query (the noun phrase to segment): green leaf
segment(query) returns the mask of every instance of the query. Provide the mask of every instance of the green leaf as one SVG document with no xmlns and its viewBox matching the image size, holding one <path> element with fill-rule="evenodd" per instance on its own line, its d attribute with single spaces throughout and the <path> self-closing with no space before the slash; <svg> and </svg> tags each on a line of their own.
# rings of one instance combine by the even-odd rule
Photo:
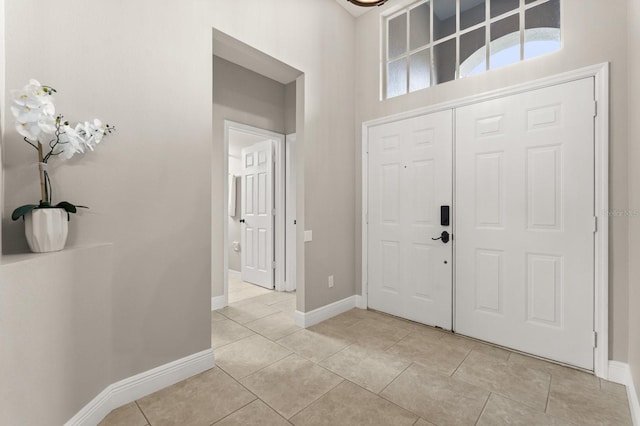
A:
<svg viewBox="0 0 640 426">
<path fill-rule="evenodd" d="M 39 206 L 31 204 L 29 204 L 20 207 L 14 210 L 12 214 L 12 220 L 17 220 L 29 212 L 37 208 Z"/>
<path fill-rule="evenodd" d="M 62 208 L 69 213 L 77 213 L 77 208 L 84 208 L 89 209 L 86 206 L 74 205 L 66 201 L 62 201 L 55 206 L 54 207 L 58 208 Z"/>
<path fill-rule="evenodd" d="M 77 210 L 76 206 L 66 201 L 63 201 L 54 206 L 57 208 L 63 208 L 66 212 L 71 213 L 75 213 L 78 211 Z"/>
</svg>

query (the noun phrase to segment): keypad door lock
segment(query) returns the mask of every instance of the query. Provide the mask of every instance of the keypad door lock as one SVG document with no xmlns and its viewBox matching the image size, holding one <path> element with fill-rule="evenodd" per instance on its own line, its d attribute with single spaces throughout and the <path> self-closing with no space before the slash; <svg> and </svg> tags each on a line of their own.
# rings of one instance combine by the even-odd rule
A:
<svg viewBox="0 0 640 426">
<path fill-rule="evenodd" d="M 433 238 L 431 239 L 435 241 L 439 240 L 442 240 L 443 243 L 448 243 L 450 239 L 450 235 L 447 231 L 443 231 L 441 234 L 441 236 L 437 238 Z"/>
</svg>

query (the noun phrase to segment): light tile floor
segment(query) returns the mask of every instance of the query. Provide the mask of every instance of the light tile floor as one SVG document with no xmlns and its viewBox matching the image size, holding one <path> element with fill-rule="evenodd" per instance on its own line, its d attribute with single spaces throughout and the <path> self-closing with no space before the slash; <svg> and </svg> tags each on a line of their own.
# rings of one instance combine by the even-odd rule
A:
<svg viewBox="0 0 640 426">
<path fill-rule="evenodd" d="M 215 349 L 217 367 L 113 411 L 101 425 L 315 425 L 487 425 L 632 425 L 625 387 L 597 379 L 589 374 L 515 353 L 376 312 L 355 309 L 305 330 L 294 326 L 295 294 L 267 291 L 240 298 L 228 307 L 212 313 L 212 342 Z M 233 290 L 246 296 L 255 290 L 240 284 Z"/>
<path fill-rule="evenodd" d="M 265 294 L 274 293 L 274 291 L 263 287 L 242 281 L 240 274 L 231 270 L 228 275 L 229 304 L 241 301 Z"/>
</svg>

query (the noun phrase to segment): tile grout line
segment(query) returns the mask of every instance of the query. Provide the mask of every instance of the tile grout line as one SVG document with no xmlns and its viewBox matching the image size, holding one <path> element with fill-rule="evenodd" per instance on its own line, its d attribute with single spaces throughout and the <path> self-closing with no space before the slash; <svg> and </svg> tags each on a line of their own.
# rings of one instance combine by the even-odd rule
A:
<svg viewBox="0 0 640 426">
<path fill-rule="evenodd" d="M 388 400 L 382 396 L 382 393 L 392 384 L 408 369 L 413 365 L 415 364 L 414 362 L 410 362 L 408 366 L 404 369 L 386 385 L 381 391 L 376 394 L 386 400 Z M 393 401 L 388 401 L 391 402 Z"/>
<path fill-rule="evenodd" d="M 474 424 L 474 426 L 478 426 L 477 425 L 480 419 L 486 410 L 490 397 L 491 399 L 492 392 L 489 392 L 489 396 L 487 398 L 479 415 Z"/>
<path fill-rule="evenodd" d="M 255 397 L 257 398 L 253 400 L 244 405 L 233 411 L 221 418 L 209 424 L 211 425 L 208 426 L 212 426 L 218 423 L 232 415 L 239 411 L 243 409 L 254 402 L 260 398 Z"/>
<path fill-rule="evenodd" d="M 414 424 L 418 422 L 422 417 L 419 414 L 399 405 L 393 401 L 391 401 L 387 399 L 383 396 L 365 388 L 358 384 L 350 380 L 345 378 L 345 382 L 346 381 L 375 396 L 380 398 L 394 406 L 400 409 L 408 412 L 412 414 L 417 416 L 418 418 Z"/>
<path fill-rule="evenodd" d="M 242 380 L 267 368 L 275 364 L 276 363 L 281 361 L 290 356 L 295 354 L 295 353 L 286 348 L 283 349 L 289 350 L 290 353 L 287 354 L 282 357 L 247 375 L 240 378 L 236 379 L 237 381 Z M 215 366 L 219 368 L 222 370 L 227 374 L 233 377 L 230 372 L 226 371 L 222 366 L 218 365 Z"/>
<path fill-rule="evenodd" d="M 263 367 L 240 379 L 233 379 L 235 380 L 244 387 L 240 381 L 248 378 L 264 370 L 265 369 L 270 367 L 277 363 L 282 361 L 292 356 L 293 355 L 298 355 L 294 352 L 291 352 L 285 356 Z"/>
<path fill-rule="evenodd" d="M 228 346 L 239 342 L 255 336 L 260 334 L 254 332 L 251 330 L 249 330 L 253 332 L 253 334 L 248 336 L 243 337 L 239 339 L 223 345 L 221 346 L 215 347 L 215 349 L 212 345 L 212 350 L 216 351 Z"/>
<path fill-rule="evenodd" d="M 240 322 L 231 318 L 227 317 L 228 319 L 233 321 L 240 325 L 245 326 L 243 327 L 250 328 L 245 325 L 262 319 L 263 319 L 276 314 L 281 313 L 280 311 L 276 312 L 273 312 L 257 318 L 252 319 L 244 323 L 240 323 Z M 263 306 L 267 306 L 269 305 L 265 305 Z"/>
<path fill-rule="evenodd" d="M 550 398 L 551 387 L 553 379 L 553 374 L 549 374 L 550 376 L 547 398 L 544 411 L 546 415 L 548 409 Z"/>
<path fill-rule="evenodd" d="M 468 358 L 473 351 L 471 348 L 464 358 L 460 363 L 449 376 L 449 377 L 453 378 L 453 377 L 455 374 Z"/>
<path fill-rule="evenodd" d="M 322 359 L 318 361 L 315 361 L 306 357 L 306 356 L 298 352 L 293 349 L 283 345 L 278 342 L 274 342 L 289 350 L 293 353 L 299 356 L 304 359 L 309 361 L 317 365 L 322 367 L 320 363 L 325 361 L 330 358 L 347 348 L 350 344 L 345 347 L 340 349 L 335 352 L 334 352 Z M 294 334 L 296 333 L 291 333 Z M 289 336 L 284 336 L 287 337 Z"/>
<path fill-rule="evenodd" d="M 240 381 L 235 379 L 234 377 L 222 370 L 221 371 L 230 378 L 245 390 L 255 397 L 252 401 L 237 410 L 236 410 L 232 413 L 228 414 L 230 415 L 245 407 L 251 403 L 256 402 L 254 401 L 259 400 L 262 402 L 274 411 L 278 415 L 283 418 L 284 418 L 277 410 L 262 399 L 248 388 L 241 383 Z M 219 420 L 214 423 L 216 423 L 222 420 L 223 419 L 219 419 Z"/>
<path fill-rule="evenodd" d="M 340 382 L 311 402 L 295 413 L 286 420 L 288 420 L 292 419 L 303 411 L 308 408 L 313 404 L 321 399 L 339 386 L 347 380 L 341 376 L 336 375 L 342 379 Z"/>
<path fill-rule="evenodd" d="M 147 422 L 148 425 L 151 425 L 151 423 L 147 416 L 142 409 L 138 403 L 138 400 L 136 400 L 134 401 L 138 409 L 141 413 Z"/>
</svg>

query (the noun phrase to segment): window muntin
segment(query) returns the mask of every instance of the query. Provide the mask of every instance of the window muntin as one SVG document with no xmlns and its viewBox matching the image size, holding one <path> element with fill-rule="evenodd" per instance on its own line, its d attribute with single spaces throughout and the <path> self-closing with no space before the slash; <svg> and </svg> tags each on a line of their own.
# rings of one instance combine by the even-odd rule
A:
<svg viewBox="0 0 640 426">
<path fill-rule="evenodd" d="M 383 94 L 385 99 L 424 89 L 433 85 L 469 76 L 556 51 L 561 48 L 560 27 L 560 0 L 422 0 L 383 19 L 385 34 Z"/>
</svg>

